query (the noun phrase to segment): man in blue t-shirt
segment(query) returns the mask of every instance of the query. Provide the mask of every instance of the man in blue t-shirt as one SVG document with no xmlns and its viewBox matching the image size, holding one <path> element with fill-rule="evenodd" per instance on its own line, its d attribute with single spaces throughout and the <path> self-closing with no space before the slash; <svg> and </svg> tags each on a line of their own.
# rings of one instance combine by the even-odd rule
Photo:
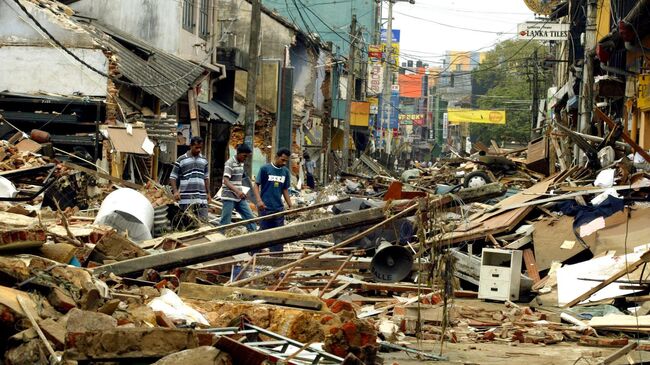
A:
<svg viewBox="0 0 650 365">
<path fill-rule="evenodd" d="M 270 215 L 284 210 L 282 199 L 283 197 L 289 210 L 292 208 L 288 190 L 290 186 L 290 173 L 286 166 L 290 158 L 290 151 L 284 148 L 277 151 L 274 162 L 263 165 L 258 172 L 256 182 L 258 186 L 263 204 L 260 204 L 259 210 L 260 216 Z M 262 220 L 259 225 L 261 230 L 284 226 L 284 217 L 278 217 L 266 220 Z M 272 252 L 283 251 L 283 245 L 277 245 L 270 248 Z"/>
</svg>

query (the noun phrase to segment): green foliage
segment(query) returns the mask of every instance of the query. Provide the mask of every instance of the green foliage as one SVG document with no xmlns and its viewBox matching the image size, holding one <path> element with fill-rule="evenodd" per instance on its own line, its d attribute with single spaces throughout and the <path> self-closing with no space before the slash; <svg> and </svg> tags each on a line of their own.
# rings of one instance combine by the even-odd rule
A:
<svg viewBox="0 0 650 365">
<path fill-rule="evenodd" d="M 473 100 L 473 107 L 479 109 L 506 110 L 506 117 L 507 121 L 505 125 L 471 124 L 470 129 L 472 140 L 477 140 L 489 145 L 492 139 L 498 142 L 514 142 L 525 143 L 529 141 L 531 124 L 531 102 L 524 102 L 532 99 L 530 76 L 533 71 L 532 53 L 541 45 L 537 42 L 529 42 L 522 40 L 509 40 L 500 43 L 492 50 L 487 53 L 484 60 L 474 71 L 472 76 L 473 94 L 477 95 Z M 538 52 L 543 55 L 543 47 Z M 537 69 L 540 74 L 543 70 Z"/>
</svg>

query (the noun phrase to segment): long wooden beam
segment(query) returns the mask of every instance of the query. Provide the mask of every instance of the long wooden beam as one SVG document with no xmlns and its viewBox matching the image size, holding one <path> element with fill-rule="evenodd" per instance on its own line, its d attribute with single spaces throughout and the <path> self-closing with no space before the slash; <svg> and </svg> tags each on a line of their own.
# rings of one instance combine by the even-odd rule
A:
<svg viewBox="0 0 650 365">
<path fill-rule="evenodd" d="M 346 246 L 357 240 L 361 239 L 376 230 L 400 218 L 416 211 L 419 205 L 412 205 L 399 213 L 388 218 L 370 227 L 363 231 L 352 236 L 340 243 L 301 259 L 299 259 L 292 263 L 255 276 L 225 284 L 228 286 L 241 286 L 268 276 L 287 270 L 311 260 L 316 259 L 325 254 Z"/>
<path fill-rule="evenodd" d="M 646 161 L 650 163 L 650 155 L 629 136 L 626 131 L 621 132 L 621 137 L 631 146 L 633 150 L 641 155 Z M 610 119 L 607 115 L 598 108 L 595 108 L 596 115 L 608 125 L 612 130 L 616 126 L 615 122 Z"/>
<path fill-rule="evenodd" d="M 208 242 L 158 254 L 135 258 L 105 265 L 94 268 L 94 272 L 110 272 L 119 275 L 125 275 L 139 273 L 148 268 L 163 270 L 195 264 L 215 259 L 265 248 L 302 239 L 306 239 L 382 221 L 385 216 L 382 208 L 372 208 L 351 213 L 336 215 L 328 218 L 303 222 L 295 224 L 228 238 L 222 240 Z"/>
<path fill-rule="evenodd" d="M 261 216 L 228 224 L 199 232 L 191 232 L 186 235 L 180 236 L 175 239 L 182 242 L 191 240 L 197 238 L 204 237 L 205 235 L 231 228 L 233 227 L 245 225 L 249 223 L 255 223 L 260 221 L 289 215 L 320 208 L 345 202 L 349 201 L 351 197 L 347 197 L 334 201 L 321 203 L 275 213 L 264 216 Z"/>
</svg>

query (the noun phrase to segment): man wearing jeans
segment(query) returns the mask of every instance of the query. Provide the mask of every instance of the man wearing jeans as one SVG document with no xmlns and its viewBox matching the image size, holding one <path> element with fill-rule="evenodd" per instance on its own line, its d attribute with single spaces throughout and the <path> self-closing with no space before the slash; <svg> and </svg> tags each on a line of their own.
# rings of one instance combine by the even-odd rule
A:
<svg viewBox="0 0 650 365">
<path fill-rule="evenodd" d="M 236 150 L 236 155 L 227 160 L 224 167 L 222 196 L 221 197 L 223 205 L 219 226 L 225 225 L 231 223 L 232 213 L 233 209 L 237 211 L 242 217 L 245 220 L 253 218 L 253 214 L 249 206 L 246 197 L 245 187 L 243 187 L 242 183 L 244 175 L 244 163 L 248 157 L 252 154 L 251 148 L 245 144 L 240 144 Z M 258 209 L 265 208 L 264 204 L 261 199 L 255 186 L 252 189 L 258 203 Z M 249 232 L 254 231 L 257 226 L 253 223 L 249 223 L 245 226 Z"/>
<path fill-rule="evenodd" d="M 209 174 L 208 161 L 201 153 L 203 145 L 203 139 L 200 137 L 193 137 L 190 143 L 190 147 L 189 151 L 179 157 L 174 164 L 170 177 L 170 183 L 175 200 L 179 201 L 180 207 L 184 214 L 189 211 L 193 212 L 200 220 L 207 221 L 208 217 L 208 205 L 211 199 L 209 192 Z"/>
<path fill-rule="evenodd" d="M 289 160 L 291 152 L 287 149 L 279 149 L 274 160 L 274 161 L 261 167 L 258 173 L 256 182 L 260 189 L 261 194 L 261 198 L 265 206 L 260 209 L 260 215 L 263 216 L 279 212 L 284 210 L 282 199 L 283 197 L 288 207 L 291 210 L 291 202 L 288 191 L 290 184 L 290 175 L 289 171 L 285 166 Z M 284 225 L 284 216 L 260 221 L 260 229 L 262 230 L 279 227 Z M 283 245 L 277 245 L 270 248 L 271 252 L 283 251 Z"/>
</svg>

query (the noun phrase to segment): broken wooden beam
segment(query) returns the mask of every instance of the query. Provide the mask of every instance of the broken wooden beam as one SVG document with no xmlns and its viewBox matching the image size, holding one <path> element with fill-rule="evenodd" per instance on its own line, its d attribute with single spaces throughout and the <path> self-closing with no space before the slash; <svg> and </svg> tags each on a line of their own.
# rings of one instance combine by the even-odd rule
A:
<svg viewBox="0 0 650 365">
<path fill-rule="evenodd" d="M 347 197 L 334 201 L 321 203 L 289 210 L 279 212 L 264 216 L 261 216 L 224 225 L 199 232 L 191 232 L 186 235 L 183 235 L 176 238 L 178 241 L 183 242 L 202 237 L 208 234 L 225 230 L 231 228 L 261 221 L 294 214 L 337 204 L 349 201 L 351 197 Z"/>
<path fill-rule="evenodd" d="M 317 297 L 310 295 L 275 291 L 228 287 L 213 285 L 205 285 L 189 283 L 181 283 L 179 289 L 179 296 L 185 298 L 208 301 L 213 300 L 226 300 L 231 299 L 235 296 L 242 296 L 241 300 L 262 300 L 269 304 L 281 305 L 291 307 L 315 310 L 321 310 L 323 306 L 323 302 Z"/>
<path fill-rule="evenodd" d="M 621 138 L 632 147 L 633 151 L 639 153 L 646 161 L 646 162 L 650 163 L 650 155 L 629 136 L 625 131 L 621 131 Z M 596 115 L 607 124 L 609 128 L 613 129 L 616 125 L 614 121 L 613 121 L 602 111 L 599 108 L 595 108 Z"/>
<path fill-rule="evenodd" d="M 143 189 L 143 186 L 121 179 L 105 173 L 87 168 L 68 161 L 62 162 L 65 167 L 89 174 L 96 177 L 108 180 L 116 184 L 120 185 L 137 190 Z"/>
<path fill-rule="evenodd" d="M 325 254 L 339 249 L 346 246 L 359 239 L 364 237 L 373 232 L 398 219 L 414 212 L 418 209 L 417 203 L 388 218 L 372 226 L 361 232 L 350 237 L 342 242 L 331 247 L 301 259 L 289 264 L 259 275 L 226 284 L 229 286 L 239 286 L 244 285 L 267 276 L 275 274 L 302 264 L 309 261 L 320 257 Z M 367 212 L 373 209 L 382 209 L 383 208 L 372 208 L 372 209 L 364 210 L 358 212 L 345 214 L 348 215 Z M 438 201 L 448 201 L 444 196 Z"/>
<path fill-rule="evenodd" d="M 383 208 L 372 208 L 365 210 L 333 216 L 328 218 L 303 222 L 295 224 L 223 239 L 218 242 L 208 242 L 153 255 L 135 258 L 94 268 L 95 273 L 109 272 L 119 275 L 125 275 L 139 273 L 148 268 L 163 270 L 195 264 L 215 259 L 248 252 L 294 241 L 300 239 L 306 239 L 370 224 L 384 220 Z"/>
</svg>

